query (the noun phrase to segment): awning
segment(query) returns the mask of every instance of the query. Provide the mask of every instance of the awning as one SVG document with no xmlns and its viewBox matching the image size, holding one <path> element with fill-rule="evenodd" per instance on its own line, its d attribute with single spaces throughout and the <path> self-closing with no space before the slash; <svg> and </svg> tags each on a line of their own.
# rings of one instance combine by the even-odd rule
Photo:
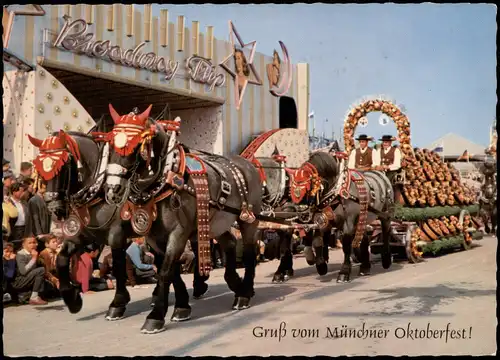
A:
<svg viewBox="0 0 500 360">
<path fill-rule="evenodd" d="M 142 83 L 133 79 L 125 78 L 112 74 L 95 71 L 91 69 L 83 68 L 70 64 L 39 58 L 38 62 L 63 84 L 87 110 L 94 119 L 100 118 L 104 114 L 109 114 L 108 106 L 110 102 L 119 113 L 129 113 L 133 107 L 144 109 L 153 103 L 153 113 L 161 111 L 168 104 L 171 111 L 207 107 L 219 106 L 226 102 L 224 98 L 190 92 L 189 90 L 183 89 L 167 88 L 167 87 Z"/>
<path fill-rule="evenodd" d="M 3 61 L 8 63 L 14 66 L 20 70 L 26 72 L 33 71 L 34 67 L 26 62 L 26 61 L 19 56 L 15 54 L 11 51 L 5 48 L 3 48 Z"/>
</svg>

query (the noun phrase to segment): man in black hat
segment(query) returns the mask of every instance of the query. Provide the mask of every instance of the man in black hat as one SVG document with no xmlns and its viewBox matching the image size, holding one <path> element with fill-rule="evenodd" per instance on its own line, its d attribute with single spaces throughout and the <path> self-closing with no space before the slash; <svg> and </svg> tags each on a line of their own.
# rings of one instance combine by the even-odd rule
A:
<svg viewBox="0 0 500 360">
<path fill-rule="evenodd" d="M 375 169 L 387 172 L 388 177 L 391 179 L 394 175 L 401 167 L 401 152 L 399 148 L 392 146 L 392 142 L 396 140 L 393 136 L 389 135 L 383 135 L 381 139 L 378 140 L 382 141 L 381 149 L 374 151 L 373 161 L 373 165 Z"/>
<path fill-rule="evenodd" d="M 368 146 L 368 142 L 372 140 L 373 138 L 363 134 L 356 139 L 359 143 L 359 148 L 358 148 L 351 152 L 348 164 L 348 168 L 353 169 L 364 171 L 371 170 L 373 163 L 373 149 Z"/>
</svg>

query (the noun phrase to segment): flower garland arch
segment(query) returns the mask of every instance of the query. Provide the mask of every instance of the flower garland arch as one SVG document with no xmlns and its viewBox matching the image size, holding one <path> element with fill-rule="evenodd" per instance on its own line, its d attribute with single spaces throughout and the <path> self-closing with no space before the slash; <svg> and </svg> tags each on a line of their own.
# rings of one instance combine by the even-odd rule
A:
<svg viewBox="0 0 500 360">
<path fill-rule="evenodd" d="M 400 109 L 397 105 L 388 100 L 378 98 L 365 100 L 352 108 L 348 113 L 344 122 L 344 144 L 346 153 L 349 154 L 355 147 L 354 134 L 359 122 L 363 118 L 369 113 L 379 111 L 383 113 L 393 120 L 396 126 L 398 133 L 397 139 L 400 145 L 400 149 L 406 162 L 412 163 L 415 158 L 411 144 L 410 123 L 408 118 Z"/>
</svg>

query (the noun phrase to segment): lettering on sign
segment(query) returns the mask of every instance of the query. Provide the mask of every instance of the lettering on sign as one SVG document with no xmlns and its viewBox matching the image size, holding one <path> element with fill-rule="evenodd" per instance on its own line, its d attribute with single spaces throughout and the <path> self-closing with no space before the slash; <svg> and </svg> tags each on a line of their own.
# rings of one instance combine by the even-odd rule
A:
<svg viewBox="0 0 500 360">
<path fill-rule="evenodd" d="M 143 69 L 164 74 L 165 80 L 170 81 L 176 74 L 179 67 L 179 63 L 158 55 L 154 52 L 144 53 L 140 50 L 148 43 L 144 42 L 139 44 L 133 49 L 124 50 L 119 45 L 112 45 L 109 40 L 96 40 L 93 33 L 88 32 L 88 26 L 85 20 L 79 19 L 71 22 L 71 17 L 64 15 L 65 23 L 52 46 L 57 47 L 61 47 L 68 51 L 83 54 L 87 56 L 102 59 L 114 63 L 138 69 Z"/>
<path fill-rule="evenodd" d="M 189 73 L 190 78 L 194 81 L 200 83 L 208 85 L 211 92 L 215 87 L 222 87 L 225 83 L 226 79 L 225 74 L 217 73 L 217 67 L 212 64 L 208 59 L 198 56 L 190 56 L 186 61 L 186 67 Z"/>
</svg>

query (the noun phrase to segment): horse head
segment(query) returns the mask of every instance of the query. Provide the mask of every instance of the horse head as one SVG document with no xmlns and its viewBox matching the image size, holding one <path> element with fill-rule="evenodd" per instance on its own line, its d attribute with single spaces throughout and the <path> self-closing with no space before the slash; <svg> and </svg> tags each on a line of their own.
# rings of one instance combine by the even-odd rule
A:
<svg viewBox="0 0 500 360">
<path fill-rule="evenodd" d="M 68 134 L 61 129 L 59 133 L 55 133 L 44 140 L 41 140 L 28 135 L 29 140 L 33 145 L 39 149 L 39 153 L 33 161 L 33 164 L 37 173 L 47 184 L 46 190 L 44 198 L 48 205 L 48 209 L 59 218 L 65 217 L 69 210 L 69 197 L 78 185 L 78 169 L 80 164 L 81 154 L 77 142 Z"/>
<path fill-rule="evenodd" d="M 109 105 L 110 114 L 114 122 L 114 126 L 111 132 L 107 134 L 104 139 L 110 143 L 110 156 L 106 173 L 106 182 L 104 186 L 105 196 L 107 202 L 114 205 L 122 203 L 128 195 L 125 195 L 129 192 L 132 177 L 137 176 L 145 171 L 151 166 L 152 154 L 159 154 L 163 152 L 166 147 L 165 144 L 171 145 L 169 140 L 171 136 L 174 124 L 180 125 L 180 122 L 154 122 L 149 117 L 151 110 L 152 104 L 143 112 L 139 114 L 138 111 L 131 112 L 125 115 L 119 115 L 113 107 Z M 174 131 L 178 131 L 178 127 Z"/>
<path fill-rule="evenodd" d="M 314 198 L 322 188 L 327 189 L 334 185 L 340 173 L 340 163 L 344 156 L 342 152 L 336 152 L 333 157 L 331 153 L 317 152 L 311 155 L 309 159 L 296 170 L 294 171 L 287 169 L 288 174 L 290 178 L 290 195 L 294 203 L 299 204 L 307 197 L 310 199 Z"/>
</svg>

